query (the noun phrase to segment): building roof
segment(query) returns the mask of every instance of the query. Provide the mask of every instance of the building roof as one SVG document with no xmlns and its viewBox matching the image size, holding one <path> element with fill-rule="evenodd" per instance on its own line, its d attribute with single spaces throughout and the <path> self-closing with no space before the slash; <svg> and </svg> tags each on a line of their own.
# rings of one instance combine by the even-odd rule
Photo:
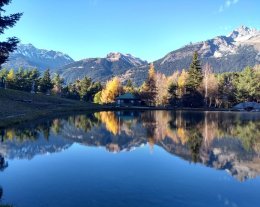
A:
<svg viewBox="0 0 260 207">
<path fill-rule="evenodd" d="M 126 93 L 122 95 L 121 95 L 116 98 L 116 100 L 138 100 L 140 99 L 133 94 L 131 93 Z"/>
<path fill-rule="evenodd" d="M 254 102 L 245 102 L 238 104 L 232 108 L 237 109 L 241 109 L 250 108 L 248 107 L 256 109 L 260 109 L 260 103 Z"/>
</svg>

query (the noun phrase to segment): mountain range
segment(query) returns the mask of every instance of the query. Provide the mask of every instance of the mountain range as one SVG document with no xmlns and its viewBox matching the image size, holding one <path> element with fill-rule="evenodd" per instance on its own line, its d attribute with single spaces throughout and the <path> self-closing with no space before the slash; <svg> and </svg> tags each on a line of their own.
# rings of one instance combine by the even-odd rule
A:
<svg viewBox="0 0 260 207">
<path fill-rule="evenodd" d="M 129 54 L 115 53 L 109 53 L 106 57 L 102 58 L 89 58 L 74 62 L 70 64 L 66 65 L 59 70 L 58 71 L 67 82 L 72 82 L 77 79 L 81 79 L 86 76 L 91 77 L 95 81 L 99 81 L 104 82 L 114 76 L 127 76 L 127 71 L 136 68 L 140 67 L 144 65 L 148 65 L 148 62 L 135 57 Z M 127 79 L 127 77 L 124 78 Z"/>
<path fill-rule="evenodd" d="M 161 59 L 155 61 L 155 65 L 157 66 L 160 71 L 166 74 L 171 74 L 173 69 L 177 69 L 188 68 L 190 64 L 193 53 L 197 51 L 200 56 L 202 63 L 209 62 L 212 66 L 215 72 L 241 71 L 244 67 L 249 66 L 253 66 L 256 64 L 260 63 L 260 31 L 243 26 L 231 32 L 228 36 L 218 36 L 214 38 L 209 40 L 187 45 L 175 51 L 171 52 Z"/>
<path fill-rule="evenodd" d="M 30 44 L 20 44 L 15 52 L 10 56 L 9 60 L 3 67 L 16 69 L 20 67 L 29 68 L 37 68 L 42 71 L 48 68 L 53 72 L 57 72 L 64 78 L 67 83 L 72 82 L 85 76 L 91 77 L 94 80 L 104 82 L 114 76 L 118 76 L 124 81 L 131 78 L 135 83 L 139 85 L 145 80 L 149 66 L 148 62 L 140 59 L 129 54 L 124 54 L 117 52 L 109 53 L 105 58 L 87 58 L 79 61 L 75 61 L 69 56 L 60 52 L 38 49 Z M 156 70 L 170 76 L 176 70 L 188 69 L 191 62 L 193 53 L 197 51 L 200 57 L 202 64 L 209 62 L 215 72 L 221 72 L 240 71 L 247 66 L 253 66 L 260 63 L 260 31 L 256 29 L 250 28 L 245 26 L 241 26 L 233 31 L 227 36 L 220 36 L 204 41 L 195 43 L 191 43 L 179 49 L 172 51 L 159 60 L 154 61 Z"/>
<path fill-rule="evenodd" d="M 58 69 L 70 63 L 74 62 L 74 60 L 68 55 L 61 52 L 59 52 L 51 50 L 39 49 L 35 47 L 31 44 L 19 44 L 16 51 L 15 51 L 10 55 L 9 59 L 10 60 L 1 67 L 10 69 L 11 68 L 16 69 L 21 68 L 32 69 L 36 68 L 40 70 L 41 72 L 47 69 L 54 70 Z"/>
</svg>

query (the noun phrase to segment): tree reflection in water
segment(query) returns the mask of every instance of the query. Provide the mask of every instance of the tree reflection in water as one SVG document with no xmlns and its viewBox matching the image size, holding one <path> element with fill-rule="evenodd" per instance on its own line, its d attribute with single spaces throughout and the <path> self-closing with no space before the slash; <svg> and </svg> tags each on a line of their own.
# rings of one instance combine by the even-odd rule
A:
<svg viewBox="0 0 260 207">
<path fill-rule="evenodd" d="M 242 174 L 238 171 L 240 164 L 247 165 L 247 170 L 250 171 L 250 167 L 254 166 L 255 175 L 260 173 L 260 164 L 256 165 L 260 149 L 260 115 L 256 113 L 206 112 L 164 111 L 149 111 L 139 112 L 135 111 L 115 112 L 108 111 L 81 115 L 76 115 L 65 118 L 61 118 L 26 127 L 18 127 L 1 130 L 1 139 L 3 143 L 12 142 L 17 142 L 22 143 L 28 141 L 35 142 L 43 136 L 47 142 L 53 142 L 48 139 L 54 135 L 63 137 L 67 140 L 93 146 L 105 146 L 109 151 L 118 152 L 122 150 L 129 150 L 144 144 L 149 144 L 153 149 L 153 145 L 160 146 L 170 153 L 176 155 L 192 162 L 200 162 L 208 166 L 216 168 L 229 170 L 232 174 L 242 180 L 247 177 L 247 172 Z"/>
<path fill-rule="evenodd" d="M 0 171 L 2 171 L 8 167 L 8 163 L 7 163 L 4 158 L 0 153 Z M 0 207 L 11 207 L 11 205 L 2 204 L 3 190 L 2 186 L 0 186 Z"/>
<path fill-rule="evenodd" d="M 6 168 L 8 167 L 8 162 L 6 162 L 4 157 L 0 154 L 0 171 L 2 171 Z"/>
</svg>

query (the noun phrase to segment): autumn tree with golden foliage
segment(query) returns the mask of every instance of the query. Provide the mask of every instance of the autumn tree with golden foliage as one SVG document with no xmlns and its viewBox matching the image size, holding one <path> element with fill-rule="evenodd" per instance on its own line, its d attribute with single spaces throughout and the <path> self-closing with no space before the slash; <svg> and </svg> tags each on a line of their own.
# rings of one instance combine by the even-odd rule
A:
<svg viewBox="0 0 260 207">
<path fill-rule="evenodd" d="M 9 81 L 13 81 L 15 77 L 15 73 L 13 69 L 11 69 L 8 74 L 7 77 L 8 82 Z"/>
<path fill-rule="evenodd" d="M 155 105 L 156 103 L 157 88 L 156 87 L 156 74 L 155 69 L 153 63 L 151 63 L 150 66 L 150 68 L 148 72 L 148 76 L 146 81 L 145 82 L 141 87 L 141 95 L 144 100 L 151 106 L 151 105 Z"/>
<path fill-rule="evenodd" d="M 207 62 L 206 64 L 203 68 L 203 85 L 205 101 L 206 106 L 207 106 L 211 107 L 213 102 L 214 102 L 216 97 L 217 97 L 218 93 L 218 81 L 214 73 L 213 72 L 212 68 Z"/>
<path fill-rule="evenodd" d="M 108 131 L 115 135 L 117 135 L 119 132 L 119 122 L 115 114 L 116 113 L 109 111 L 111 112 L 99 112 L 99 118 L 102 123 L 104 123 L 107 130 Z"/>
<path fill-rule="evenodd" d="M 161 73 L 157 73 L 156 76 L 156 85 L 157 91 L 156 95 L 155 100 L 157 106 L 167 105 L 168 103 L 168 99 L 169 95 L 168 90 L 169 85 L 168 83 L 168 79 L 165 75 Z"/>
<path fill-rule="evenodd" d="M 102 90 L 100 99 L 102 103 L 108 104 L 106 103 L 112 103 L 114 102 L 116 97 L 122 92 L 122 88 L 120 79 L 118 77 L 114 77 L 113 79 L 107 82 L 105 88 Z"/>
<path fill-rule="evenodd" d="M 178 94 L 179 98 L 183 98 L 182 97 L 186 92 L 186 85 L 188 76 L 188 72 L 187 71 L 183 69 L 179 77 L 177 82 L 178 84 Z"/>
</svg>

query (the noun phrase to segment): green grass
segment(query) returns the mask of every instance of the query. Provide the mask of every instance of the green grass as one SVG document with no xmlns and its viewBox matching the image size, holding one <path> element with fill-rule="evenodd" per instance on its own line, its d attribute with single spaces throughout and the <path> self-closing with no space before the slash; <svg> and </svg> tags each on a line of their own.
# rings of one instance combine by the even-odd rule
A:
<svg viewBox="0 0 260 207">
<path fill-rule="evenodd" d="M 103 108 L 100 106 L 95 104 L 78 101 L 71 100 L 62 98 L 55 96 L 49 96 L 41 94 L 33 94 L 25 92 L 15 90 L 7 89 L 0 89 L 0 128 L 8 126 L 14 124 L 18 124 L 23 122 L 32 120 L 43 117 L 59 115 L 75 112 L 84 111 L 96 110 L 100 110 Z M 23 101 L 31 100 L 33 102 L 23 102 Z"/>
</svg>

